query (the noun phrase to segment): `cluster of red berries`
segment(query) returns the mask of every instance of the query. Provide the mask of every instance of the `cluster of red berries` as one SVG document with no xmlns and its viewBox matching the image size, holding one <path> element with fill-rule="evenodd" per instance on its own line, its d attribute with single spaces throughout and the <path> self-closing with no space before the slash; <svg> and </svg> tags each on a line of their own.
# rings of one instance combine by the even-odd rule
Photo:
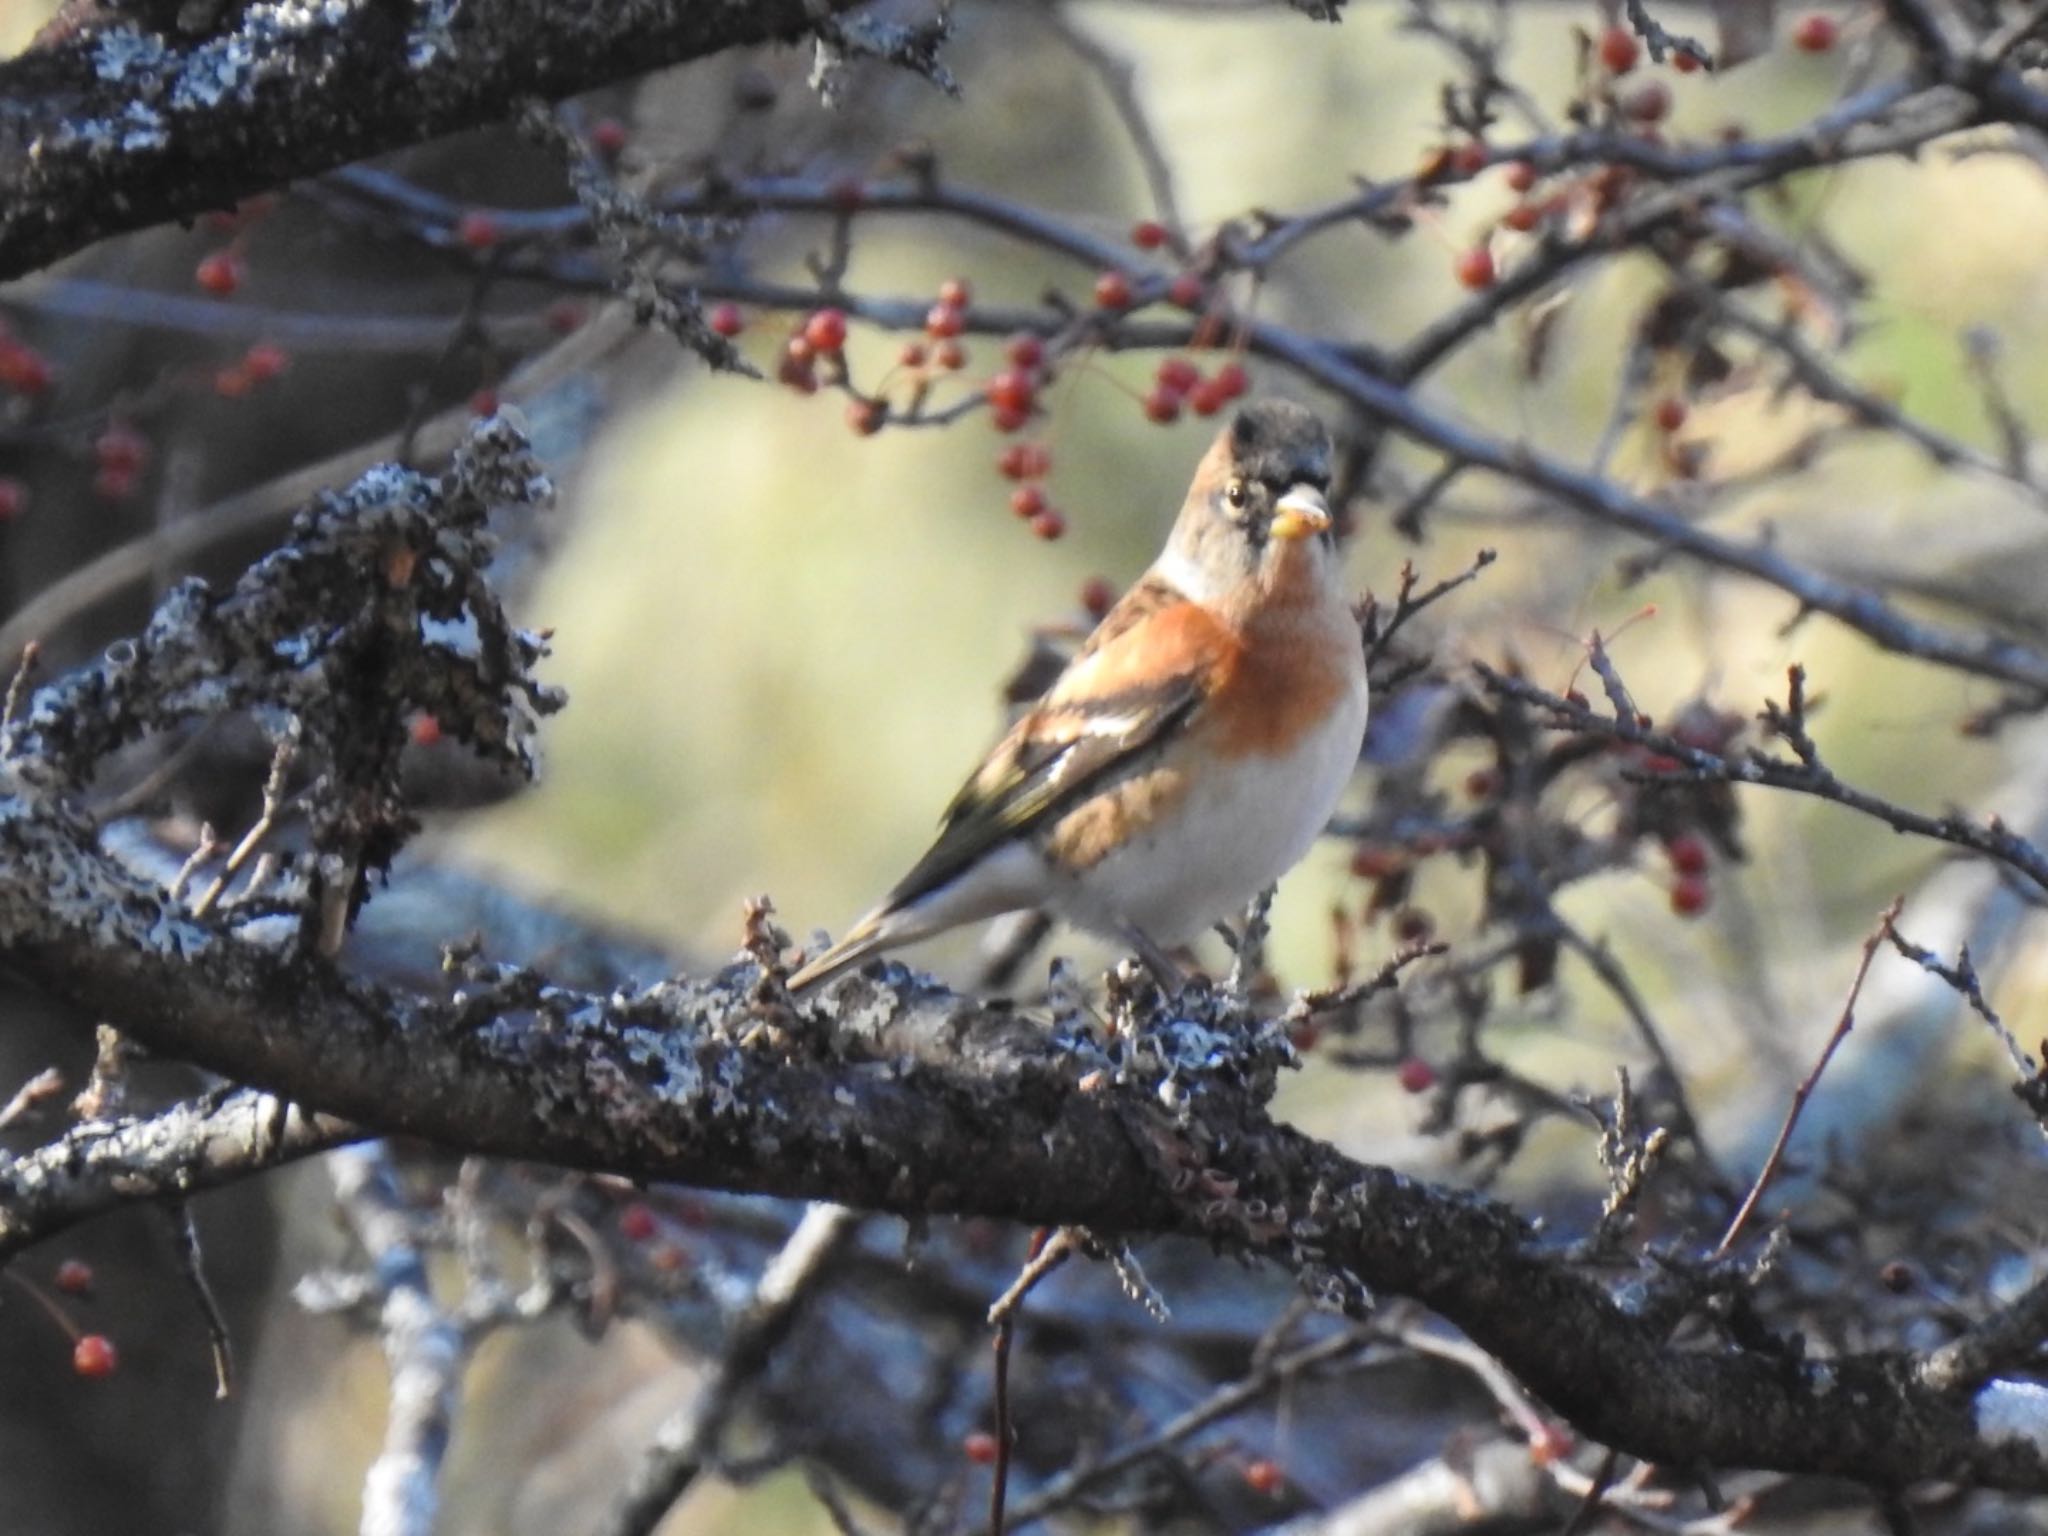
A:
<svg viewBox="0 0 2048 1536">
<path fill-rule="evenodd" d="M 618 1230 L 624 1239 L 643 1249 L 646 1262 L 656 1272 L 672 1275 L 690 1267 L 690 1254 L 681 1244 L 665 1236 L 666 1227 L 661 1217 L 646 1202 L 637 1200 L 622 1206 L 617 1217 Z M 701 1221 L 692 1221 L 686 1210 L 677 1217 L 685 1225 L 702 1225 Z"/>
<path fill-rule="evenodd" d="M 1250 389 L 1246 370 L 1235 360 L 1222 364 L 1212 376 L 1204 377 L 1197 366 L 1186 357 L 1172 356 L 1159 363 L 1153 388 L 1142 400 L 1145 416 L 1155 424 L 1169 425 L 1178 419 L 1183 404 L 1197 416 L 1211 417 Z"/>
<path fill-rule="evenodd" d="M 1672 911 L 1680 916 L 1695 917 L 1705 912 L 1711 901 L 1711 888 L 1709 883 L 1710 853 L 1706 840 L 1695 832 L 1683 831 L 1672 835 L 1665 840 L 1664 847 L 1675 877 L 1670 894 Z"/>
<path fill-rule="evenodd" d="M 252 345 L 239 360 L 217 371 L 214 378 L 214 392 L 225 398 L 241 398 L 257 387 L 275 379 L 289 368 L 290 356 L 282 347 L 270 342 L 259 342 Z"/>
<path fill-rule="evenodd" d="M 1064 535 L 1066 518 L 1048 499 L 1042 483 L 1053 462 L 1050 448 L 1042 442 L 1016 442 L 1006 445 L 996 458 L 997 471 L 1005 478 L 1018 483 L 1010 494 L 1010 509 L 1042 539 L 1053 540 Z M 1043 381 L 1044 347 L 1036 335 L 1018 334 L 1005 343 L 1006 368 L 991 381 L 987 389 L 994 425 L 1002 432 L 1018 430 L 1031 416 Z"/>
<path fill-rule="evenodd" d="M 71 1335 L 73 1345 L 72 1362 L 74 1373 L 88 1379 L 103 1379 L 116 1373 L 119 1362 L 118 1351 L 112 1341 L 103 1334 L 78 1332 L 55 1301 L 43 1296 L 44 1306 Z M 72 1257 L 61 1262 L 52 1277 L 55 1288 L 66 1295 L 82 1299 L 90 1298 L 94 1290 L 95 1278 L 91 1265 Z"/>
<path fill-rule="evenodd" d="M 94 493 L 104 499 L 113 501 L 124 500 L 132 494 L 149 457 L 149 441 L 130 424 L 116 420 L 109 423 L 94 440 L 92 447 L 95 465 Z"/>
<path fill-rule="evenodd" d="M 830 368 L 843 369 L 843 350 L 848 332 L 848 320 L 843 310 L 827 307 L 812 312 L 787 340 L 778 367 L 778 381 L 802 394 L 814 394 L 819 386 L 817 370 L 821 360 Z"/>
<path fill-rule="evenodd" d="M 989 381 L 984 394 L 990 406 L 992 423 L 999 432 L 1013 433 L 1025 426 L 1036 409 L 1038 394 L 1048 378 L 1043 340 L 1034 334 L 1020 332 L 1005 343 L 1005 367 Z"/>
</svg>

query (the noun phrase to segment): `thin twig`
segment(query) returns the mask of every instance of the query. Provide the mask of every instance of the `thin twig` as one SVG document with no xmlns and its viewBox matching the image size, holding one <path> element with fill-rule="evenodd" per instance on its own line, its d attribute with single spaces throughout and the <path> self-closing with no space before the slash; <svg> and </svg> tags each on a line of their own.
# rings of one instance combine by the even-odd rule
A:
<svg viewBox="0 0 2048 1536">
<path fill-rule="evenodd" d="M 1877 925 L 1863 942 L 1861 957 L 1841 1014 L 1811 1069 L 1795 1089 L 1788 1112 L 1764 1164 L 1710 1258 L 1719 1259 L 1727 1255 L 1781 1165 L 1788 1144 L 1804 1108 L 1835 1053 L 1853 1027 L 1856 1004 L 1876 952 L 1903 906 L 1904 896 L 1899 896 L 1885 909 Z"/>
<path fill-rule="evenodd" d="M 235 1377 L 232 1343 L 225 1318 L 204 1271 L 203 1257 L 196 1228 L 187 1201 L 176 1199 L 167 1203 L 165 1210 L 170 1226 L 177 1265 L 196 1299 L 207 1331 L 216 1380 L 216 1398 L 224 1400 L 232 1395 Z"/>
<path fill-rule="evenodd" d="M 716 1453 L 716 1444 L 743 1392 L 759 1375 L 793 1325 L 801 1306 L 830 1272 L 832 1262 L 859 1229 L 860 1216 L 844 1207 L 820 1203 L 810 1206 L 782 1248 L 764 1268 L 753 1293 L 733 1323 L 721 1358 L 708 1374 L 692 1401 L 660 1425 L 601 1529 L 609 1536 L 649 1536 Z"/>
</svg>

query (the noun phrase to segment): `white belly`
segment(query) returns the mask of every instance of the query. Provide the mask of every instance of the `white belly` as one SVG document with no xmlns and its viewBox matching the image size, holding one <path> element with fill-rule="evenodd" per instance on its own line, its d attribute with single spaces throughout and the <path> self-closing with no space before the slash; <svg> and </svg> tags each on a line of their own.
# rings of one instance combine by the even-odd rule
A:
<svg viewBox="0 0 2048 1536">
<path fill-rule="evenodd" d="M 1362 678 L 1322 729 L 1283 760 L 1254 754 L 1233 760 L 1202 780 L 1158 827 L 1092 867 L 1080 879 L 1063 881 L 1051 905 L 1068 920 L 1110 936 L 1133 924 L 1157 944 L 1170 946 L 1193 940 L 1218 921 L 1234 917 L 1300 860 L 1327 824 L 1357 764 L 1366 721 L 1367 700 Z"/>
</svg>

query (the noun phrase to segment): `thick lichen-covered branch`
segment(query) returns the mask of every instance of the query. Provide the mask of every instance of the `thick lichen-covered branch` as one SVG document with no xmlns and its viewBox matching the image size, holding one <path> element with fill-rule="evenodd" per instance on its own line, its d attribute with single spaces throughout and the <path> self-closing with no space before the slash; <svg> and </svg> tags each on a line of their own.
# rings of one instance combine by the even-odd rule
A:
<svg viewBox="0 0 2048 1536">
<path fill-rule="evenodd" d="M 241 197 L 426 139 L 506 119 L 529 97 L 552 100 L 737 46 L 796 39 L 853 6 L 851 0 L 747 0 L 718 6 L 659 0 L 604 6 L 558 5 L 545 0 L 402 0 L 331 0 L 328 4 L 259 3 L 236 7 L 217 29 L 189 36 L 174 22 L 159 32 L 142 21 L 102 16 L 80 29 L 53 36 L 0 66 L 0 280 L 22 275 L 107 236 L 231 205 Z"/>
</svg>

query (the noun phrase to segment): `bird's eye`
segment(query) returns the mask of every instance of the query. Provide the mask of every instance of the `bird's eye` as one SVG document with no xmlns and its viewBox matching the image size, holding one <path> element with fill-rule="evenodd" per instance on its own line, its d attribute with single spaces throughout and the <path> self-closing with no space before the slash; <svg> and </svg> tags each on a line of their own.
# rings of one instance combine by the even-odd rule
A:
<svg viewBox="0 0 2048 1536">
<path fill-rule="evenodd" d="M 1226 500 L 1233 509 L 1241 510 L 1245 507 L 1248 497 L 1247 489 L 1242 481 L 1231 481 L 1226 490 Z"/>
</svg>

